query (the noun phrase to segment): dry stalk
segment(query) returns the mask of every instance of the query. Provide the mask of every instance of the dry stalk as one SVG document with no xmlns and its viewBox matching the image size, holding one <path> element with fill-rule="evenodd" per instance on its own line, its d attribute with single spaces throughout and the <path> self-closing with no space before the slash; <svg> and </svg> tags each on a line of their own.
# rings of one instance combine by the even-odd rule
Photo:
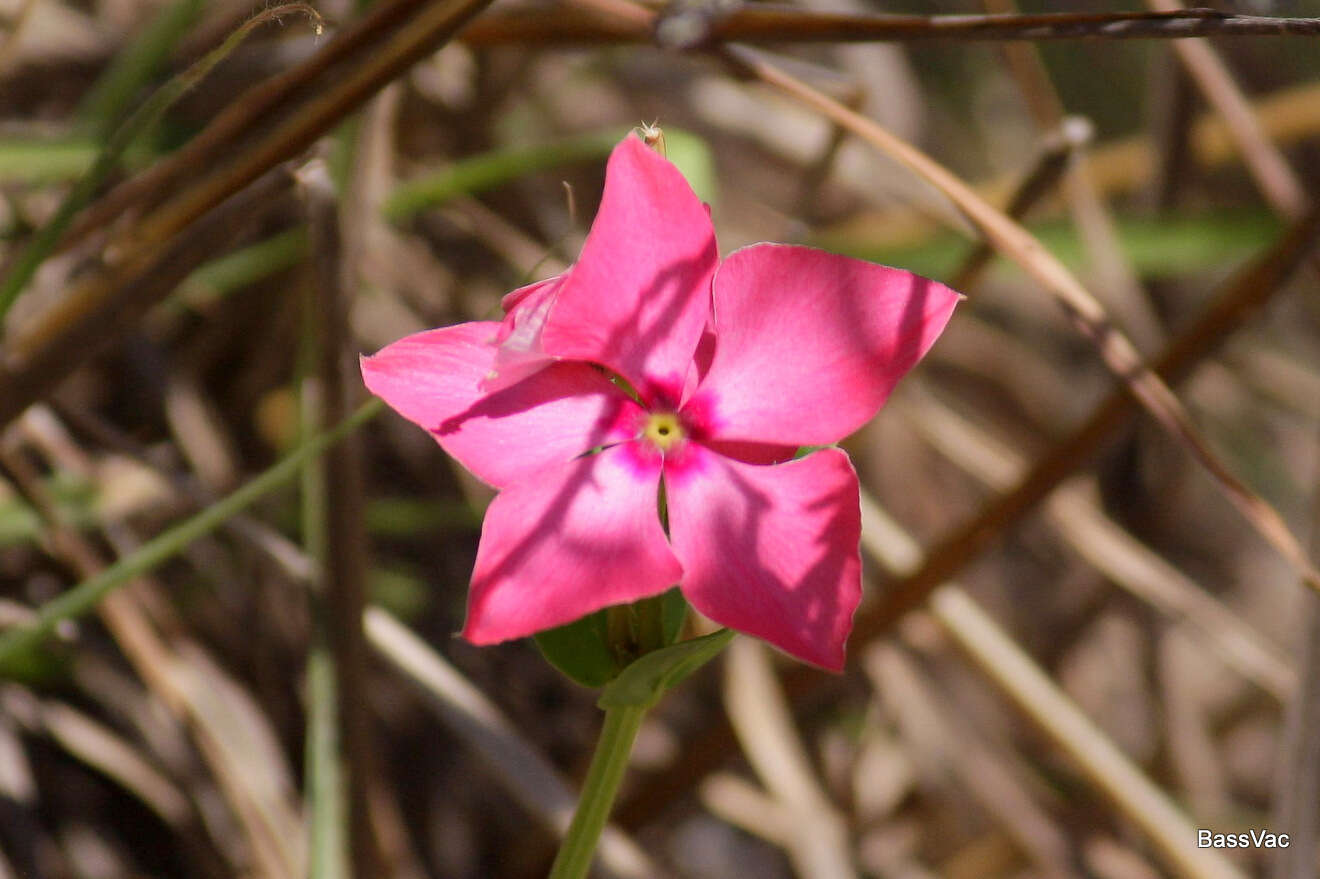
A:
<svg viewBox="0 0 1320 879">
<path fill-rule="evenodd" d="M 1054 13 L 1019 15 L 910 15 L 819 12 L 769 4 L 744 5 L 676 4 L 655 24 L 639 18 L 594 15 L 577 10 L 522 9 L 502 11 L 471 24 L 461 36 L 470 46 L 604 45 L 658 41 L 668 48 L 686 49 L 730 42 L 765 44 L 942 41 L 1120 39 L 1178 39 L 1197 36 L 1306 35 L 1320 34 L 1320 19 L 1241 15 L 1200 9 L 1168 13 L 1117 12 L 1088 14 Z"/>
<path fill-rule="evenodd" d="M 1308 202 L 1304 187 L 1279 150 L 1265 133 L 1248 100 L 1237 85 L 1229 69 L 1210 44 L 1203 40 L 1190 40 L 1175 44 L 1173 48 L 1180 60 L 1207 100 L 1223 119 L 1241 152 L 1244 163 L 1272 208 L 1287 219 L 1294 220 L 1306 213 Z M 1177 0 L 1147 0 L 1147 5 L 1157 11 L 1175 13 L 1183 8 Z"/>
<path fill-rule="evenodd" d="M 1110 321 L 1102 306 L 1065 266 L 1024 229 L 979 197 L 971 188 L 926 155 L 874 123 L 767 62 L 762 56 L 737 47 L 725 47 L 725 54 L 741 69 L 786 93 L 848 129 L 944 193 L 1000 252 L 1015 262 L 1057 299 L 1079 330 L 1093 341 L 1106 364 L 1154 419 L 1198 461 L 1253 527 L 1292 565 L 1306 585 L 1320 593 L 1320 575 L 1280 514 L 1227 467 L 1195 427 L 1189 413 L 1161 378 L 1145 364 L 1131 342 Z"/>
</svg>

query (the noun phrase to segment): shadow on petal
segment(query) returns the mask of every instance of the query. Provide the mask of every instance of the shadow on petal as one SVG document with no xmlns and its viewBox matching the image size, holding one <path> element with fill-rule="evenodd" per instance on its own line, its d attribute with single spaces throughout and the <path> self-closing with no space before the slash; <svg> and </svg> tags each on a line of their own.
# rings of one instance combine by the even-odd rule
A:
<svg viewBox="0 0 1320 879">
<path fill-rule="evenodd" d="M 481 645 L 524 636 L 571 621 L 606 606 L 627 603 L 665 591 L 679 581 L 682 570 L 667 543 L 656 512 L 660 466 L 658 458 L 648 463 L 625 444 L 560 466 L 500 492 L 487 511 L 473 577 L 465 637 Z"/>
<path fill-rule="evenodd" d="M 766 467 L 741 463 L 702 449 L 693 465 L 667 479 L 672 545 L 685 571 L 683 590 L 696 609 L 720 623 L 764 639 L 800 659 L 835 671 L 842 669 L 846 639 L 860 595 L 860 519 L 857 479 L 845 454 L 836 449 L 826 449 L 790 462 Z"/>
</svg>

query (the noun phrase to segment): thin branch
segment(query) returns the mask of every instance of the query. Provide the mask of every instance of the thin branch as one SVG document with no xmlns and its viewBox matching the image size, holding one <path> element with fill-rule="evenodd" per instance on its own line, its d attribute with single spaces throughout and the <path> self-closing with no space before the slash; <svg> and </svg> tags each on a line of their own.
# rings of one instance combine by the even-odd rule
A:
<svg viewBox="0 0 1320 879">
<path fill-rule="evenodd" d="M 115 340 L 106 330 L 106 299 L 123 294 L 125 277 L 136 278 L 132 271 L 150 264 L 190 226 L 289 158 L 297 155 L 391 80 L 440 46 L 492 0 L 445 0 L 438 3 L 398 0 L 385 5 L 287 75 L 252 92 L 136 185 L 129 181 L 128 195 L 114 193 L 83 214 L 81 224 L 66 236 L 65 246 L 93 227 L 108 223 L 133 206 L 159 198 L 175 182 L 203 169 L 218 167 L 133 226 L 124 245 L 129 254 L 110 280 L 100 275 L 70 292 L 56 307 L 45 312 L 23 340 L 11 344 L 9 353 L 37 361 L 56 351 L 39 369 L 31 364 L 17 371 L 7 362 L 9 376 L 0 371 L 0 426 L 5 424 L 86 359 L 99 345 Z M 157 283 L 157 274 L 132 295 L 143 309 L 168 294 L 182 277 Z M 93 344 L 68 332 L 87 329 L 89 312 Z M 341 60 L 348 70 L 326 68 Z M 255 136 L 255 143 L 235 144 Z M 328 78 L 319 88 L 312 83 Z M 33 356 L 32 346 L 43 348 Z"/>
<path fill-rule="evenodd" d="M 1087 153 L 1088 167 L 1098 194 L 1106 196 L 1139 195 L 1157 184 L 1160 145 L 1149 136 L 1138 134 L 1098 144 Z M 1252 108 L 1270 140 L 1281 146 L 1293 145 L 1314 137 L 1320 129 L 1320 85 L 1308 83 L 1261 95 Z M 881 208 L 863 209 L 854 216 L 822 230 L 826 238 L 835 234 L 852 235 L 859 230 L 904 229 L 903 242 L 921 242 L 934 233 L 935 223 L 928 212 L 905 204 Z M 1190 123 L 1186 159 L 1195 170 L 1202 173 L 1217 170 L 1239 161 L 1240 154 L 1226 125 L 1216 112 L 1198 113 Z M 1003 174 L 978 182 L 975 187 L 980 196 L 1000 204 L 1006 201 L 1021 176 L 1015 172 Z"/>
<path fill-rule="evenodd" d="M 884 585 L 877 602 L 861 610 L 855 619 L 851 643 L 862 644 L 888 631 L 899 618 L 922 604 L 937 585 L 953 576 L 1081 466 L 1136 413 L 1136 404 L 1128 394 L 1116 389 L 1086 421 L 1036 463 L 1014 488 L 996 497 L 909 566 L 910 573 Z M 1276 245 L 1228 281 L 1214 302 L 1190 327 L 1166 347 L 1155 363 L 1156 371 L 1174 381 L 1185 375 L 1269 300 L 1306 256 L 1320 230 L 1320 213 L 1293 226 Z M 675 771 L 648 778 L 636 794 L 621 805 L 615 816 L 624 826 L 634 826 L 688 791 L 696 780 L 717 769 L 737 746 L 727 721 L 721 718 L 685 743 L 685 760 Z M 786 674 L 784 685 L 798 709 L 823 693 L 821 674 L 801 667 Z M 863 530 L 868 526 L 864 509 Z"/>
<path fill-rule="evenodd" d="M 145 245 L 125 254 L 122 262 L 107 272 L 98 273 L 76 285 L 55 305 L 7 338 L 0 367 L 0 425 L 4 425 L 41 398 L 82 363 L 136 323 L 151 305 L 168 295 L 187 276 L 279 200 L 290 184 L 288 176 L 278 169 L 220 205 L 174 239 L 157 246 Z"/>
<path fill-rule="evenodd" d="M 560 836 L 569 825 L 576 797 L 554 767 L 529 745 L 497 707 L 429 646 L 383 609 L 372 607 L 365 612 L 364 625 L 368 641 L 384 659 L 426 691 L 442 721 L 484 759 L 508 790 L 535 816 Z M 634 879 L 664 875 L 636 844 L 613 826 L 607 826 L 601 838 L 598 861 L 614 875 Z"/>
<path fill-rule="evenodd" d="M 1171 800 L 1051 681 L 1042 669 L 981 608 L 960 586 L 946 582 L 931 595 L 930 612 L 975 666 L 1079 768 L 1090 784 L 1110 799 L 1119 811 L 1143 832 L 1176 873 L 1194 879 L 1244 879 L 1244 875 L 1217 852 L 1197 847 L 1195 827 Z M 922 562 L 922 550 L 915 540 L 863 493 L 863 547 L 890 571 L 908 571 Z"/>
<path fill-rule="evenodd" d="M 133 238 L 149 241 L 167 239 L 215 205 L 282 162 L 294 157 L 400 74 L 444 44 L 462 26 L 493 0 L 443 0 L 423 5 L 385 44 L 372 51 L 359 50 L 353 57 L 354 62 L 322 90 L 313 89 L 285 111 L 281 120 L 229 163 L 163 205 L 134 230 Z"/>
<path fill-rule="evenodd" d="M 1163 340 L 1160 325 L 1150 301 L 1120 243 L 1116 224 L 1107 206 L 1097 190 L 1085 144 L 1080 144 L 1071 157 L 1064 182 L 1064 192 L 1091 271 L 1093 285 L 1103 293 L 1105 303 L 1142 351 L 1150 351 Z M 1011 75 L 1015 80 L 1038 127 L 1045 131 L 1057 128 L 1066 120 L 1064 105 L 1041 58 L 1039 47 L 1031 43 L 1013 42 L 1001 46 Z M 982 0 L 988 12 L 998 14 L 1018 14 L 1016 0 Z"/>
<path fill-rule="evenodd" d="M 1308 201 L 1304 187 L 1277 147 L 1267 137 L 1250 103 L 1237 85 L 1228 67 L 1211 46 L 1202 39 L 1178 43 L 1173 47 L 1182 63 L 1206 99 L 1223 119 L 1243 156 L 1244 163 L 1272 208 L 1287 219 L 1295 220 L 1306 212 Z M 1180 6 L 1177 0 L 1147 0 L 1148 5 L 1167 14 L 1175 14 Z"/>
<path fill-rule="evenodd" d="M 52 253 L 77 213 L 90 201 L 96 190 L 112 172 L 124 152 L 132 143 L 151 129 L 171 106 L 206 77 L 214 67 L 231 54 L 253 30 L 265 23 L 296 12 L 311 17 L 319 30 L 321 17 L 307 3 L 293 3 L 267 10 L 250 20 L 232 34 L 220 45 L 157 91 L 115 130 L 89 170 L 78 181 L 63 200 L 52 219 L 45 224 L 0 280 L 0 318 L 4 315 L 31 279 L 42 262 Z"/>
<path fill-rule="evenodd" d="M 1188 577 L 1105 515 L 1097 502 L 1094 480 L 1076 476 L 1057 488 L 1046 502 L 1046 518 L 1076 553 L 1118 585 L 1173 619 L 1186 622 L 1227 665 L 1280 700 L 1286 702 L 1296 690 L 1297 677 L 1284 655 L 1255 630 Z M 919 405 L 911 408 L 917 429 L 934 446 L 963 469 L 999 491 L 1011 488 L 1027 469 L 1023 456 L 926 392 L 919 392 Z"/>
<path fill-rule="evenodd" d="M 1086 463 L 1136 412 L 1137 403 L 1122 389 L 1114 391 L 1083 423 L 1040 459 L 1013 489 L 995 497 L 974 516 L 938 542 L 918 569 L 885 589 L 882 601 L 857 615 L 853 637 L 862 642 L 886 630 L 903 614 L 919 605 L 939 583 L 952 576 L 1063 481 Z M 1314 212 L 1291 228 L 1275 246 L 1235 276 L 1212 305 L 1153 361 L 1155 372 L 1174 382 L 1181 378 L 1269 300 L 1310 251 L 1320 229 L 1320 212 Z"/>
<path fill-rule="evenodd" d="M 736 638 L 725 659 L 724 704 L 744 754 L 775 801 L 792 817 L 793 830 L 784 844 L 800 875 L 833 879 L 848 879 L 857 875 L 850 858 L 846 825 L 816 777 L 793 722 L 789 706 L 772 668 L 766 646 L 747 638 Z"/>
<path fill-rule="evenodd" d="M 473 46 L 516 45 L 526 46 L 585 45 L 656 42 L 668 49 L 688 49 L 735 41 L 753 44 L 890 42 L 1112 39 L 1175 39 L 1203 36 L 1314 35 L 1320 33 L 1320 19 L 1254 16 L 1199 9 L 1170 13 L 1050 13 L 1019 15 L 940 15 L 930 16 L 818 12 L 766 4 L 745 5 L 729 10 L 724 4 L 678 3 L 661 15 L 656 24 L 561 9 L 510 9 L 483 18 L 464 29 L 460 39 Z"/>
<path fill-rule="evenodd" d="M 1019 221 L 1041 200 L 1053 193 L 1069 167 L 1071 157 L 1092 136 L 1093 128 L 1088 121 L 1077 117 L 1071 117 L 1045 138 L 1033 165 L 1016 188 L 1004 210 L 1007 216 Z M 980 241 L 947 283 L 956 290 L 967 290 L 974 285 L 995 254 L 993 246 L 985 241 Z"/>
<path fill-rule="evenodd" d="M 872 120 L 854 112 L 767 62 L 762 56 L 740 47 L 726 47 L 724 53 L 738 68 L 792 96 L 858 135 L 946 195 L 999 251 L 1010 258 L 1054 296 L 1081 333 L 1092 340 L 1105 363 L 1157 422 L 1189 451 L 1258 533 L 1292 565 L 1306 585 L 1320 593 L 1320 575 L 1280 514 L 1227 467 L 1202 436 L 1183 405 L 1163 380 L 1144 363 L 1129 339 L 1111 322 L 1102 306 L 1065 266 L 1023 228 L 984 201 L 967 185 L 928 156 L 891 134 Z"/>
<path fill-rule="evenodd" d="M 1195 879 L 1245 879 L 1245 875 L 1215 850 L 1198 848 L 1195 827 L 1168 797 L 1062 692 L 1018 645 L 963 590 L 947 584 L 932 594 L 931 613 L 988 678 L 1080 768 L 1089 782 L 1111 800 L 1119 811 L 1145 834 L 1176 874 Z"/>
<path fill-rule="evenodd" d="M 80 240 L 89 232 L 107 225 L 131 208 L 143 210 L 159 203 L 174 184 L 200 168 L 210 167 L 224 158 L 225 153 L 262 126 L 282 110 L 287 111 L 331 69 L 373 49 L 421 6 L 424 0 L 398 0 L 375 5 L 371 13 L 340 32 L 325 46 L 301 64 L 248 90 L 216 116 L 206 128 L 180 148 L 138 175 L 122 183 L 82 214 L 64 242 L 65 247 Z"/>
</svg>

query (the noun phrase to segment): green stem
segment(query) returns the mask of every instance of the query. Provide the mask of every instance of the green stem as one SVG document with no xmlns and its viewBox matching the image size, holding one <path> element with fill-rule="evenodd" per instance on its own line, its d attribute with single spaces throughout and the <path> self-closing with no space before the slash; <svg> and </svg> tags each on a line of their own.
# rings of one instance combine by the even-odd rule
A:
<svg viewBox="0 0 1320 879">
<path fill-rule="evenodd" d="M 606 709 L 604 723 L 573 819 L 554 862 L 549 879 L 581 879 L 587 875 L 598 840 L 609 816 L 646 708 L 639 706 L 624 706 Z"/>
<path fill-rule="evenodd" d="M 328 588 L 329 531 L 327 508 L 327 473 L 320 460 L 310 458 L 303 462 L 300 480 L 302 540 L 306 554 L 313 562 L 316 571 L 308 584 L 308 606 L 312 625 L 307 660 L 307 723 L 305 753 L 306 783 L 308 807 L 309 879 L 343 879 L 350 877 L 346 778 L 340 722 L 341 712 L 338 661 L 332 642 Z M 299 394 L 299 442 L 313 438 L 326 415 L 325 386 L 317 382 L 317 372 L 322 353 L 322 325 L 318 319 L 319 295 L 311 282 L 302 285 L 303 323 L 295 379 Z"/>
</svg>

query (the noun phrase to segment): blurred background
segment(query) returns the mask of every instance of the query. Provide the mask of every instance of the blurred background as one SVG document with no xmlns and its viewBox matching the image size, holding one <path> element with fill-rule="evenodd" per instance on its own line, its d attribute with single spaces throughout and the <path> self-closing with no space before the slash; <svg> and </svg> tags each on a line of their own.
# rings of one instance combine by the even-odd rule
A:
<svg viewBox="0 0 1320 879">
<path fill-rule="evenodd" d="M 81 582 L 104 585 L 45 616 L 47 638 L 0 641 L 0 877 L 300 877 L 518 877 L 544 875 L 600 724 L 593 693 L 560 677 L 527 641 L 479 650 L 458 639 L 483 509 L 493 496 L 412 425 L 385 413 L 328 453 L 304 446 L 365 402 L 355 360 L 414 330 L 498 316 L 501 295 L 570 264 L 596 211 L 607 152 L 633 126 L 660 124 L 668 153 L 711 207 L 722 253 L 761 240 L 805 243 L 924 273 L 969 294 L 944 336 L 872 423 L 845 443 L 862 480 L 867 594 L 842 677 L 803 668 L 744 637 L 648 716 L 599 870 L 618 877 L 1314 877 L 1320 788 L 1320 626 L 1315 597 L 1182 443 L 1133 405 L 1093 344 L 1023 266 L 987 250 L 961 208 L 886 152 L 706 45 L 687 51 L 655 45 L 652 7 L 615 3 L 326 2 L 280 9 L 234 0 L 0 0 L 0 415 L 0 626 L 17 632 Z M 1320 56 L 1313 36 L 1226 35 L 1205 43 L 1163 39 L 809 41 L 792 18 L 757 57 L 921 149 L 1025 226 L 1085 284 L 1140 353 L 1163 366 L 1208 448 L 1306 543 L 1316 509 L 1320 315 L 1311 200 L 1320 163 Z M 804 0 L 798 13 L 1013 14 L 1011 0 L 895 4 Z M 1290 848 L 1198 849 L 1196 830 L 1292 833 Z M 732 6 L 691 2 L 661 19 L 713 35 Z M 1320 2 L 1220 3 L 1248 15 L 1320 16 Z M 1138 12 L 1136 3 L 1024 4 L 1023 12 Z M 272 19 L 230 38 L 263 8 Z"/>
</svg>

